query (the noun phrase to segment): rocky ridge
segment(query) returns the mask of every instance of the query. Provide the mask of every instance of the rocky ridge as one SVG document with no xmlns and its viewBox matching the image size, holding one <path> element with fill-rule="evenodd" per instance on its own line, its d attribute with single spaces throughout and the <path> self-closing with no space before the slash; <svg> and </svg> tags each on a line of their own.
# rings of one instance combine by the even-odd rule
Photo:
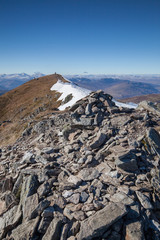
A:
<svg viewBox="0 0 160 240">
<path fill-rule="evenodd" d="M 101 91 L 97 91 L 82 99 L 72 106 L 68 112 L 49 115 L 42 121 L 33 123 L 23 133 L 20 139 L 14 144 L 0 149 L 0 239 L 20 240 L 24 239 L 61 240 L 87 240 L 91 239 L 124 240 L 160 239 L 160 173 L 159 169 L 160 149 L 160 121 L 159 116 L 152 106 L 148 109 L 142 106 L 138 110 L 124 108 L 115 106 L 111 96 Z"/>
</svg>

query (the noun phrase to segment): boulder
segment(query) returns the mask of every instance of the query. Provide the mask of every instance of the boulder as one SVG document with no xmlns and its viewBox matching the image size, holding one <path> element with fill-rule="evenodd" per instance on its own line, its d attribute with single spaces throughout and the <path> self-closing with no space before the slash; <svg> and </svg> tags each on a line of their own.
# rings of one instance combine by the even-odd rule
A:
<svg viewBox="0 0 160 240">
<path fill-rule="evenodd" d="M 143 226 L 141 222 L 139 221 L 135 221 L 133 222 L 128 222 L 126 225 L 126 233 L 125 240 L 143 240 L 145 239 L 143 231 Z"/>
<path fill-rule="evenodd" d="M 23 206 L 23 219 L 27 219 L 26 218 L 28 219 L 31 215 L 33 211 L 34 211 L 38 204 L 38 197 L 37 193 L 36 193 L 32 195 L 27 198 Z"/>
<path fill-rule="evenodd" d="M 92 142 L 90 145 L 91 148 L 94 149 L 98 148 L 105 143 L 107 139 L 107 135 L 99 131 L 96 137 Z"/>
<path fill-rule="evenodd" d="M 138 191 L 136 191 L 136 196 L 137 194 L 138 199 L 143 207 L 146 209 L 152 209 L 153 207 L 151 203 L 149 198 L 145 195 L 142 193 Z"/>
<path fill-rule="evenodd" d="M 153 153 L 156 154 L 160 157 L 160 136 L 158 132 L 153 128 L 149 128 L 146 133 L 146 138 L 151 148 Z"/>
<path fill-rule="evenodd" d="M 39 221 L 39 216 L 38 218 L 30 220 L 31 221 L 24 222 L 21 224 L 16 228 L 12 231 L 11 235 L 11 239 L 17 240 L 24 239 L 32 239 L 33 236 L 35 232 L 37 225 Z"/>
<path fill-rule="evenodd" d="M 97 237 L 101 237 L 102 236 L 104 232 L 106 232 L 108 228 L 125 215 L 127 214 L 127 209 L 126 211 L 125 205 L 121 204 L 116 204 L 112 203 L 108 205 L 101 210 L 97 212 L 93 215 L 87 219 L 81 222 L 81 227 L 79 232 L 77 235 L 77 240 L 90 240 Z"/>
<path fill-rule="evenodd" d="M 98 170 L 94 168 L 85 168 L 79 172 L 78 177 L 84 181 L 90 181 L 95 179 L 99 177 L 100 174 Z"/>
<path fill-rule="evenodd" d="M 15 206 L 9 210 L 5 213 L 4 213 L 2 217 L 0 217 L 0 239 L 3 239 L 8 231 L 13 229 L 20 220 L 21 216 L 22 216 L 22 212 L 20 210 L 18 206 Z"/>
<path fill-rule="evenodd" d="M 138 109 L 144 109 L 148 111 L 153 113 L 154 114 L 159 116 L 160 118 L 160 111 L 155 107 L 154 103 L 153 103 L 149 101 L 143 101 L 141 102 L 140 102 L 137 108 Z"/>
<path fill-rule="evenodd" d="M 59 240 L 60 238 L 61 229 L 62 225 L 62 220 L 59 218 L 54 218 L 51 222 L 48 228 L 47 229 L 47 230 L 42 239 L 43 240 Z"/>
<path fill-rule="evenodd" d="M 127 172 L 134 172 L 138 170 L 137 160 L 136 159 L 136 155 L 130 151 L 128 151 L 128 152 L 120 154 L 116 157 L 115 162 L 116 166 L 121 169 Z"/>
</svg>

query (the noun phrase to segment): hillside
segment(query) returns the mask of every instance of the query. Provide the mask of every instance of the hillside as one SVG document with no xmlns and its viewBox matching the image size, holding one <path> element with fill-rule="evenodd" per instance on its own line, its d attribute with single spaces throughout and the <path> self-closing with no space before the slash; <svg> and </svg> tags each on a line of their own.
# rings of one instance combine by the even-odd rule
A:
<svg viewBox="0 0 160 240">
<path fill-rule="evenodd" d="M 34 120 L 44 115 L 57 109 L 61 101 L 57 101 L 60 96 L 60 93 L 55 93 L 55 91 L 51 91 L 50 89 L 59 79 L 66 83 L 66 80 L 62 76 L 57 74 L 52 74 L 54 75 L 49 75 L 31 80 L 16 88 L 6 93 L 0 97 L 0 142 L 6 141 L 11 142 L 15 141 L 15 140 L 28 125 L 30 123 Z M 8 136 L 9 132 L 11 134 Z"/>
<path fill-rule="evenodd" d="M 71 106 L 66 112 L 56 112 L 51 115 L 45 115 L 45 119 L 38 121 L 27 127 L 25 132 L 14 144 L 0 147 L 0 239 L 9 240 L 37 240 L 122 240 L 160 240 L 160 165 L 159 161 L 160 153 L 160 112 L 154 111 L 151 105 L 149 113 L 145 108 L 139 109 L 131 109 L 115 106 L 111 96 L 101 91 L 91 93 Z"/>
</svg>

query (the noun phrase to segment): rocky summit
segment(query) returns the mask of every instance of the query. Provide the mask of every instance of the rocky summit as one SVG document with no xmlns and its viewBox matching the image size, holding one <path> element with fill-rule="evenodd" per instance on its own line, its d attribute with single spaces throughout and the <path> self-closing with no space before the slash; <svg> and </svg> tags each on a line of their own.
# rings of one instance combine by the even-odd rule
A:
<svg viewBox="0 0 160 240">
<path fill-rule="evenodd" d="M 89 240 L 93 239 L 114 240 L 160 240 L 160 137 L 160 122 L 159 113 L 152 105 L 142 104 L 136 109 L 130 109 L 116 106 L 110 95 L 97 91 L 75 103 L 68 111 L 49 114 L 40 121 L 31 122 L 25 130 L 20 138 L 12 145 L 1 147 L 0 152 L 0 239 L 13 240 L 39 240 Z"/>
</svg>

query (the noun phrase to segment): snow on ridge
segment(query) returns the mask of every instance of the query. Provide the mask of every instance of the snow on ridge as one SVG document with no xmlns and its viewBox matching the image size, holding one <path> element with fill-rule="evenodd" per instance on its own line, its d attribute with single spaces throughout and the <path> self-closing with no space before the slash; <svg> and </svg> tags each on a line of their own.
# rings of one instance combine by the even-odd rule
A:
<svg viewBox="0 0 160 240">
<path fill-rule="evenodd" d="M 119 102 L 113 99 L 114 103 L 115 101 L 116 106 L 121 107 L 133 109 L 136 109 L 138 105 L 134 103 L 130 102 L 131 103 L 125 103 Z"/>
<path fill-rule="evenodd" d="M 70 82 L 65 83 L 60 80 L 58 80 L 57 83 L 52 86 L 50 90 L 54 90 L 59 92 L 62 93 L 58 100 L 62 100 L 62 101 L 70 94 L 72 94 L 73 98 L 67 103 L 59 107 L 59 110 L 63 110 L 67 107 L 69 107 L 71 106 L 79 100 L 85 97 L 90 94 L 91 91 L 88 90 L 80 87 Z"/>
<path fill-rule="evenodd" d="M 56 81 L 58 82 L 52 86 L 50 90 L 53 91 L 53 90 L 57 91 L 62 94 L 59 98 L 58 100 L 60 100 L 64 101 L 65 98 L 70 94 L 72 94 L 73 98 L 68 102 L 65 104 L 60 106 L 59 109 L 60 110 L 66 110 L 64 109 L 71 106 L 79 100 L 85 97 L 91 93 L 91 91 L 87 89 L 80 87 L 77 85 L 71 82 L 66 79 L 69 82 L 63 82 L 60 80 Z M 113 99 L 114 103 L 115 101 L 116 106 L 120 107 L 129 108 L 135 109 L 138 105 L 134 103 L 122 103 L 117 101 Z"/>
</svg>

